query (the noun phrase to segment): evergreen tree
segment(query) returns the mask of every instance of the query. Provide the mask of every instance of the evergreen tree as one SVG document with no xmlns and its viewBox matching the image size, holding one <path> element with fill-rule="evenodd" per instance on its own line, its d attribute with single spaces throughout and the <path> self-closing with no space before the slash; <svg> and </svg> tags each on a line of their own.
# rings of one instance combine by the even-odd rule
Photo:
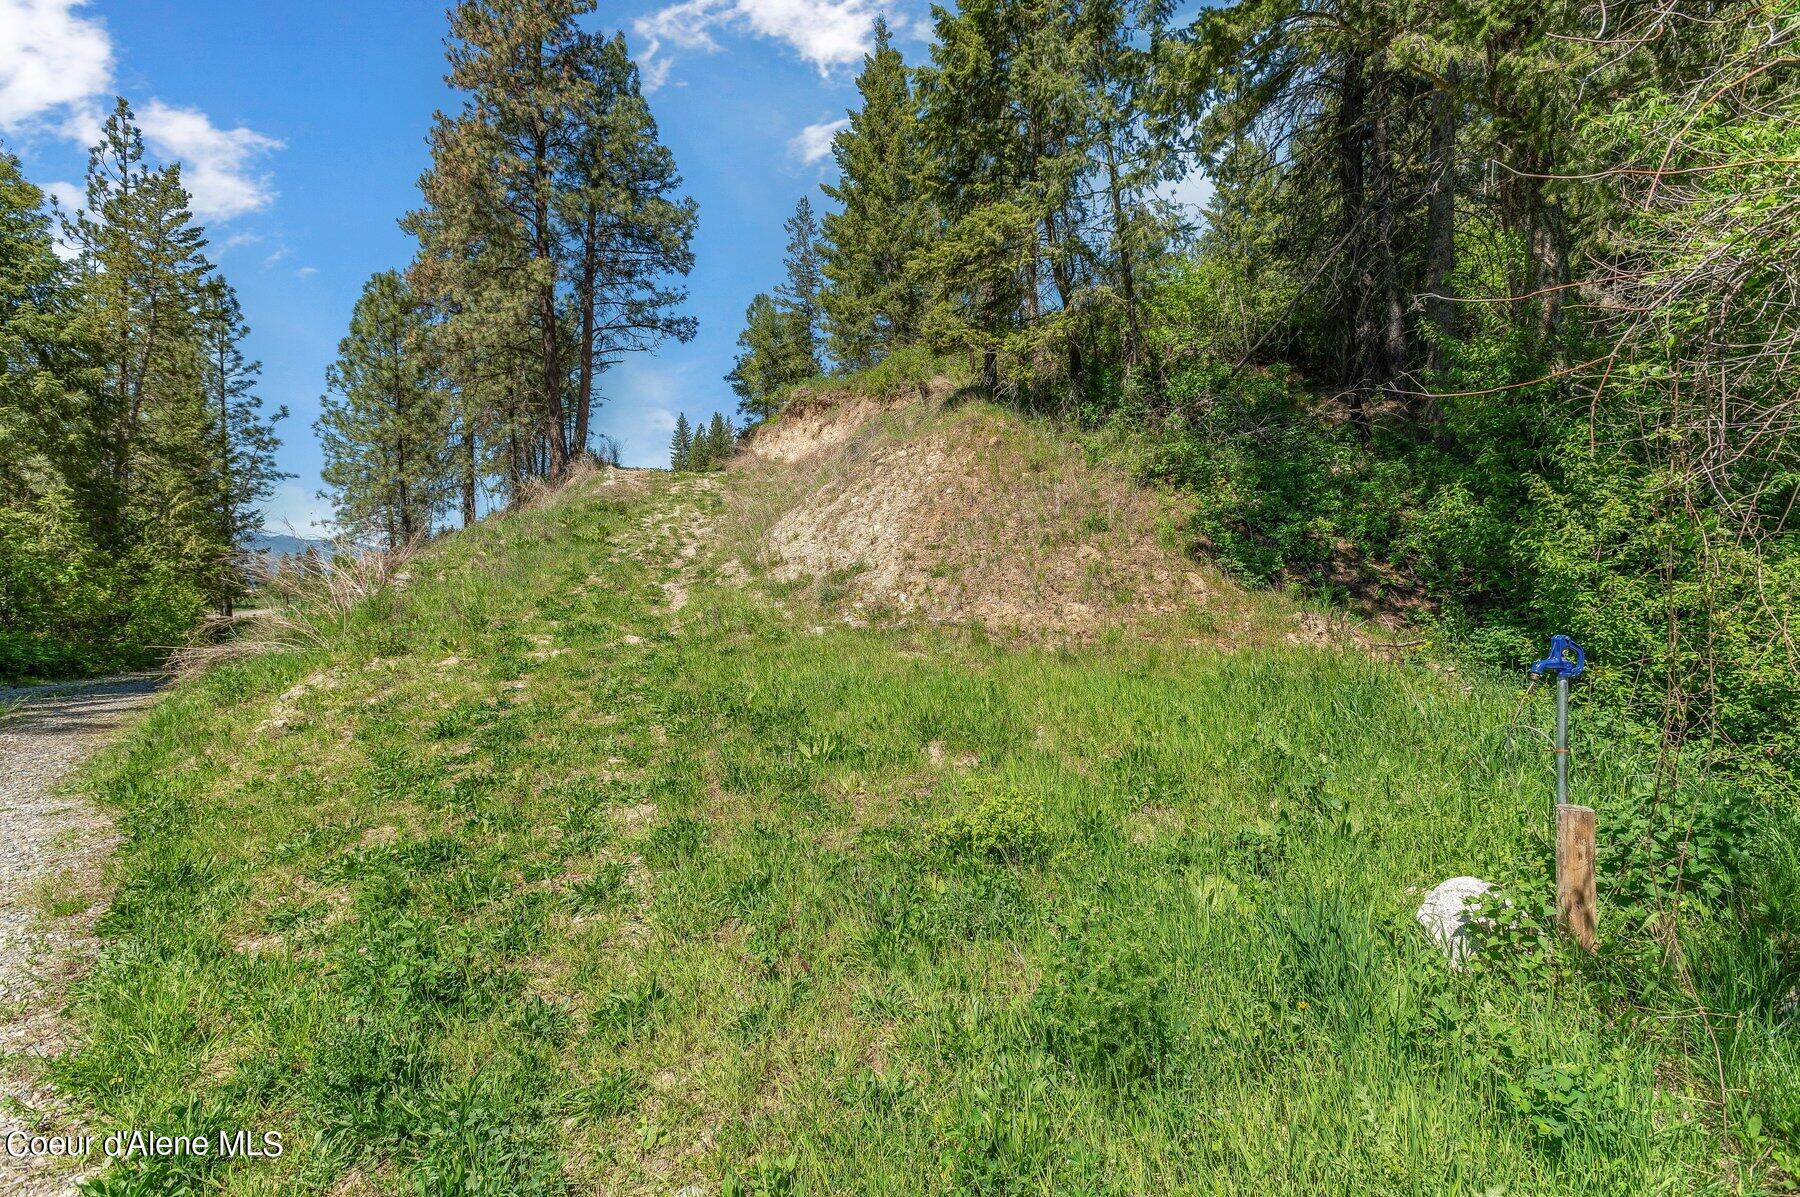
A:
<svg viewBox="0 0 1800 1197">
<path fill-rule="evenodd" d="M 1146 360 L 1143 310 L 1145 274 L 1172 238 L 1174 220 L 1151 199 L 1155 185 L 1181 173 L 1174 145 L 1152 127 L 1157 83 L 1154 70 L 1157 48 L 1163 43 L 1170 5 L 1167 0 L 1083 0 L 1074 22 L 1075 54 L 1084 88 L 1083 142 L 1088 156 L 1087 170 L 1104 196 L 1104 214 L 1098 214 L 1100 228 L 1085 234 L 1104 279 L 1110 284 L 1109 306 L 1117 312 L 1119 355 L 1128 373 L 1146 364 L 1154 374 L 1157 363 Z"/>
<path fill-rule="evenodd" d="M 735 433 L 729 422 L 721 413 L 714 412 L 707 428 L 707 436 L 709 456 L 708 468 L 718 468 L 730 457 L 735 441 Z"/>
<path fill-rule="evenodd" d="M 83 382 L 85 361 L 68 274 L 56 255 L 41 192 L 22 176 L 16 158 L 0 152 L 0 682 L 65 669 L 83 636 L 97 638 L 94 624 L 111 616 L 115 605 L 106 573 L 108 555 L 97 548 L 94 515 L 111 482 L 103 470 Z"/>
<path fill-rule="evenodd" d="M 22 176 L 17 158 L 0 151 L 0 364 L 0 504 L 24 504 L 55 491 L 63 494 L 85 511 L 93 509 L 97 496 L 95 441 L 81 385 L 87 356 L 75 326 L 75 299 L 68 272 L 56 255 L 50 221 L 42 210 L 44 195 Z"/>
<path fill-rule="evenodd" d="M 670 469 L 679 473 L 690 469 L 694 437 L 685 413 L 679 413 L 677 419 L 671 443 L 670 456 Z"/>
<path fill-rule="evenodd" d="M 438 116 L 431 135 L 432 166 L 420 182 L 425 204 L 404 222 L 421 243 L 417 281 L 425 298 L 452 323 L 473 327 L 455 338 L 483 352 L 452 357 L 450 367 L 480 375 L 457 380 L 458 395 L 488 404 L 494 427 L 494 457 L 515 494 L 524 470 L 558 475 L 587 444 L 600 374 L 625 353 L 650 349 L 665 338 L 691 339 L 695 321 L 675 311 L 687 293 L 669 280 L 690 270 L 696 210 L 659 136 L 622 37 L 607 38 L 581 30 L 576 19 L 594 10 L 594 0 L 465 0 L 452 11 L 448 83 L 468 96 L 459 113 Z"/>
<path fill-rule="evenodd" d="M 739 410 L 751 424 L 769 419 L 778 411 L 786 388 L 818 373 L 818 361 L 808 353 L 803 329 L 795 313 L 784 311 L 769 294 L 758 294 L 746 310 L 745 325 L 737 340 L 741 351 L 726 379 L 740 400 Z"/>
<path fill-rule="evenodd" d="M 340 342 L 338 359 L 329 369 L 321 416 L 315 425 L 325 459 L 321 472 L 339 525 L 359 536 L 379 535 L 389 548 L 401 547 L 430 534 L 453 486 L 445 392 L 433 367 L 429 321 L 402 276 L 386 271 L 369 279 L 353 311 L 348 335 Z"/>
<path fill-rule="evenodd" d="M 244 578 L 240 555 L 247 538 L 264 527 L 260 504 L 271 495 L 277 482 L 289 476 L 276 468 L 274 456 L 278 441 L 274 425 L 289 414 L 284 406 L 264 416 L 262 399 L 254 392 L 260 380 L 261 363 L 246 358 L 241 346 L 248 333 L 235 292 L 223 279 L 214 279 L 201 325 L 205 351 L 204 383 L 213 426 L 213 447 L 217 471 L 217 506 L 221 538 L 227 550 L 215 586 L 219 607 L 228 616 L 243 590 Z"/>
<path fill-rule="evenodd" d="M 703 472 L 712 469 L 716 451 L 710 429 L 706 424 L 696 425 L 689 456 L 689 469 L 695 472 Z"/>
<path fill-rule="evenodd" d="M 433 165 L 421 185 L 428 208 L 411 223 L 458 286 L 465 311 L 504 339 L 507 357 L 518 359 L 533 414 L 533 433 L 543 440 L 551 475 L 563 472 L 572 454 L 572 382 L 576 363 L 566 293 L 579 251 L 571 237 L 566 208 L 582 174 L 576 158 L 575 114 L 586 90 L 581 67 L 587 43 L 575 19 L 592 11 L 596 0 L 462 0 L 451 12 L 447 84 L 468 96 L 459 114 L 439 115 L 432 134 Z"/>
<path fill-rule="evenodd" d="M 1492 227 L 1486 256 L 1503 274 L 1510 303 L 1498 310 L 1520 328 L 1532 326 L 1538 347 L 1561 356 L 1561 312 L 1577 230 L 1559 165 L 1573 152 L 1578 92 L 1608 87 L 1609 79 L 1580 83 L 1562 58 L 1587 30 L 1568 5 L 1483 8 L 1479 19 L 1435 5 L 1391 8 L 1327 4 L 1308 12 L 1285 0 L 1241 0 L 1201 16 L 1170 76 L 1182 117 L 1196 117 L 1197 149 L 1211 163 L 1241 136 L 1281 149 L 1285 250 L 1297 275 L 1317 280 L 1294 316 L 1313 335 L 1295 344 L 1305 369 L 1339 391 L 1365 443 L 1371 438 L 1370 400 L 1380 398 L 1442 438 L 1442 412 L 1417 383 L 1420 370 L 1440 370 L 1458 318 L 1475 314 L 1455 301 L 1457 228 Z M 1482 172 L 1496 172 L 1478 187 L 1467 186 Z"/>
<path fill-rule="evenodd" d="M 668 284 L 672 276 L 685 275 L 693 265 L 691 242 L 698 214 L 693 199 L 677 195 L 682 184 L 671 153 L 659 142 L 656 124 L 641 93 L 639 75 L 621 34 L 606 39 L 584 35 L 574 55 L 580 84 L 572 120 L 571 186 L 559 207 L 575 248 L 571 298 L 577 316 L 579 353 L 573 448 L 586 449 L 597 376 L 626 353 L 649 350 L 667 338 L 685 342 L 695 335 L 697 320 L 676 310 L 687 298 L 686 288 Z"/>
<path fill-rule="evenodd" d="M 839 168 L 839 180 L 822 188 L 841 207 L 823 217 L 822 274 L 826 283 L 820 300 L 830 353 L 841 368 L 866 368 L 897 347 L 911 343 L 919 336 L 923 297 L 918 279 L 907 272 L 907 263 L 930 238 L 932 215 L 922 191 L 920 147 L 915 104 L 905 67 L 884 17 L 875 21 L 875 43 L 856 82 L 862 105 L 849 114 L 850 124 L 834 138 L 833 153 Z"/>
<path fill-rule="evenodd" d="M 191 504 L 190 490 L 211 464 L 203 440 L 208 423 L 203 384 L 202 325 L 212 267 L 203 255 L 204 231 L 193 222 L 177 165 L 154 169 L 145 160 L 142 137 L 123 98 L 104 124 L 101 141 L 90 154 L 85 210 L 66 223 L 65 236 L 76 249 L 82 304 L 82 334 L 95 346 L 100 365 L 93 419 L 112 493 L 99 523 L 102 536 L 121 546 L 141 532 L 166 537 L 165 549 L 181 554 L 197 575 L 218 551 L 169 521 Z"/>
<path fill-rule="evenodd" d="M 150 164 L 129 106 L 119 100 L 90 156 L 84 209 L 62 215 L 62 233 L 73 260 L 57 261 L 38 191 L 24 182 L 12 157 L 0 155 L 0 677 L 141 664 L 185 634 L 208 605 L 227 610 L 243 586 L 235 550 L 260 520 L 255 509 L 276 481 L 274 419 L 259 412 L 255 366 L 242 355 L 243 320 L 229 289 L 204 256 L 204 232 L 192 217 L 178 167 Z"/>
<path fill-rule="evenodd" d="M 784 258 L 786 281 L 775 292 L 776 307 L 791 323 L 795 343 L 793 351 L 809 364 L 808 377 L 822 372 L 818 351 L 821 339 L 821 316 L 820 297 L 823 278 L 818 226 L 809 198 L 802 196 L 797 203 L 795 212 L 783 225 L 789 237 Z"/>
<path fill-rule="evenodd" d="M 1000 387 L 1002 353 L 1019 381 L 1033 386 L 1049 376 L 1060 358 L 1064 383 L 1072 388 L 1084 382 L 1083 325 L 1074 316 L 1091 284 L 1085 273 L 1091 257 L 1079 236 L 1087 222 L 1086 189 L 1078 185 L 1086 172 L 1090 116 L 1071 10 L 1044 0 L 970 0 L 954 13 L 939 8 L 932 66 L 920 72 L 921 127 L 930 197 L 944 219 L 944 234 L 915 259 L 913 270 L 936 290 L 935 335 L 941 344 L 965 348 L 979 358 L 981 384 L 990 391 Z"/>
</svg>

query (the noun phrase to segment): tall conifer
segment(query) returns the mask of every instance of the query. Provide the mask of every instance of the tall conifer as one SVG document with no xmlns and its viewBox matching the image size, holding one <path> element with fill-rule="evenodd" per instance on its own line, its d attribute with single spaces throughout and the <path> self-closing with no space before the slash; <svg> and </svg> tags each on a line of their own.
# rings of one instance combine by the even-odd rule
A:
<svg viewBox="0 0 1800 1197">
<path fill-rule="evenodd" d="M 832 144 L 839 170 L 838 182 L 822 187 L 840 208 L 823 216 L 822 273 L 827 284 L 820 299 L 831 357 L 844 369 L 861 369 L 919 336 L 922 300 L 920 282 L 906 271 L 908 261 L 928 239 L 931 225 L 930 209 L 922 192 L 920 147 L 914 99 L 905 67 L 884 17 L 875 21 L 875 43 L 856 82 L 861 102 Z"/>
<path fill-rule="evenodd" d="M 403 546 L 431 533 L 451 491 L 453 480 L 445 396 L 427 341 L 430 331 L 425 312 L 402 277 L 394 272 L 382 272 L 368 280 L 354 308 L 347 336 L 340 342 L 338 359 L 327 372 L 328 390 L 316 428 L 326 460 L 320 474 L 329 491 L 338 524 L 358 535 L 381 538 L 389 548 Z"/>
</svg>

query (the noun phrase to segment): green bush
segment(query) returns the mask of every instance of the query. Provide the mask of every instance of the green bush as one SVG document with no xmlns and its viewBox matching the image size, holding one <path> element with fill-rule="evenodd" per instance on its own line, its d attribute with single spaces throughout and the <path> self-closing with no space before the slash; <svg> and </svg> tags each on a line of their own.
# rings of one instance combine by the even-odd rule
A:
<svg viewBox="0 0 1800 1197">
<path fill-rule="evenodd" d="M 940 850 L 957 858 L 996 861 L 1014 865 L 1039 862 L 1047 857 L 1052 847 L 1052 837 L 1038 805 L 1030 798 L 1014 790 L 1003 790 L 983 796 L 974 807 L 941 820 L 930 828 L 930 841 Z"/>
<path fill-rule="evenodd" d="M 158 658 L 160 648 L 180 643 L 205 611 L 206 601 L 189 562 L 165 545 L 142 544 L 120 558 L 99 551 L 82 533 L 66 503 L 52 498 L 30 508 L 0 506 L 0 683 L 96 673 L 145 665 Z"/>
</svg>

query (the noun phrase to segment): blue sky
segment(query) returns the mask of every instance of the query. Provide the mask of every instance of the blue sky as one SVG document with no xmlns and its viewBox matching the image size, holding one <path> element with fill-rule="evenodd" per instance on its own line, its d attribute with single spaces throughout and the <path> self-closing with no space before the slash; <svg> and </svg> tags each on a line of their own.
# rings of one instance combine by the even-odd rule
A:
<svg viewBox="0 0 1800 1197">
<path fill-rule="evenodd" d="M 252 330 L 250 351 L 264 363 L 264 397 L 293 413 L 283 427 L 282 466 L 294 475 L 270 505 L 270 528 L 314 532 L 328 507 L 317 499 L 319 452 L 311 430 L 326 372 L 362 282 L 373 272 L 405 265 L 412 247 L 395 222 L 415 202 L 432 112 L 457 102 L 442 82 L 446 0 L 0 0 L 0 141 L 20 156 L 31 180 L 59 195 L 75 195 L 98 114 L 119 93 L 136 106 L 153 156 L 181 161 L 220 266 L 237 288 Z M 624 30 L 649 86 L 652 110 L 700 208 L 689 309 L 699 320 L 698 337 L 609 371 L 595 426 L 621 440 L 627 465 L 662 465 L 676 410 L 701 418 L 736 406 L 725 382 L 745 305 L 777 281 L 784 238 L 780 225 L 802 193 L 813 194 L 829 169 L 829 133 L 855 99 L 853 83 L 875 13 L 885 12 L 910 63 L 925 57 L 926 0 L 651 0 L 603 7 L 588 20 L 597 28 Z"/>
</svg>

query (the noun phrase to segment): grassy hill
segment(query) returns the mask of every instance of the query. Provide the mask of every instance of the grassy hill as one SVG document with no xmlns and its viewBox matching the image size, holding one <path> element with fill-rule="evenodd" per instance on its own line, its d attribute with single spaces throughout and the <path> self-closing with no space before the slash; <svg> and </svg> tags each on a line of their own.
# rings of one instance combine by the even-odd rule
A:
<svg viewBox="0 0 1800 1197">
<path fill-rule="evenodd" d="M 298 612 L 298 647 L 227 663 L 174 690 L 91 780 L 124 834 L 102 960 L 71 1007 L 84 1040 L 51 1074 L 100 1127 L 281 1130 L 287 1148 L 277 1161 L 137 1161 L 118 1167 L 97 1191 L 124 1193 L 1625 1193 L 1742 1191 L 1781 1184 L 1780 1130 L 1721 1118 L 1720 1078 L 1767 1109 L 1795 1108 L 1796 1057 L 1774 1031 L 1740 1019 L 1718 1056 L 1703 1055 L 1690 995 L 1619 992 L 1615 956 L 1587 965 L 1522 929 L 1464 974 L 1446 970 L 1410 921 L 1422 888 L 1467 872 L 1503 882 L 1528 917 L 1547 896 L 1548 761 L 1517 684 L 1364 647 L 1384 634 L 1238 588 L 1179 553 L 1174 500 L 1141 492 L 1046 431 L 981 405 L 946 409 L 929 401 L 802 407 L 720 478 L 608 471 L 436 545 L 356 605 Z M 1646 764 L 1598 738 L 1578 744 L 1582 795 L 1604 806 L 1634 792 Z M 1602 938 L 1626 936 L 1609 906 Z"/>
</svg>

